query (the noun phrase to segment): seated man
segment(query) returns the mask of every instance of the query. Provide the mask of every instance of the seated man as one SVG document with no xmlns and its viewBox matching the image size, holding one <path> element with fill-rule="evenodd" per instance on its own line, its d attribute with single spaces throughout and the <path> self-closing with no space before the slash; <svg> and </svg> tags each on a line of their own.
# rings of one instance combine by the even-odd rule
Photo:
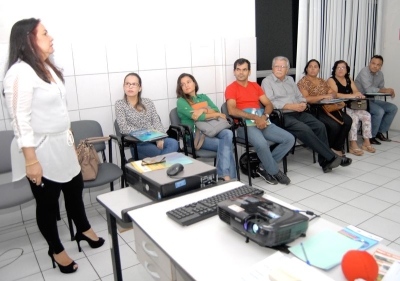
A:
<svg viewBox="0 0 400 281">
<path fill-rule="evenodd" d="M 369 65 L 362 69 L 357 76 L 354 82 L 361 93 L 390 93 L 393 99 L 395 97 L 395 93 L 393 89 L 384 87 L 384 77 L 381 68 L 383 64 L 383 57 L 379 55 L 374 55 L 371 59 Z M 382 144 L 375 138 L 378 138 L 382 141 L 391 141 L 384 136 L 383 133 L 388 131 L 396 114 L 398 109 L 395 104 L 376 99 L 369 102 L 369 111 L 371 115 L 372 133 L 372 137 L 370 141 L 371 144 Z"/>
<path fill-rule="evenodd" d="M 295 136 L 305 144 L 318 153 L 318 161 L 325 174 L 340 165 L 347 166 L 351 164 L 351 159 L 343 156 L 341 157 L 335 154 L 329 147 L 325 125 L 310 114 L 305 112 L 307 105 L 305 99 L 299 90 L 292 77 L 286 75 L 290 67 L 289 60 L 285 57 L 274 57 L 272 64 L 272 74 L 263 79 L 262 84 L 262 88 L 274 107 L 278 109 L 288 110 L 291 112 L 285 113 L 284 120 L 284 128 Z"/>
<path fill-rule="evenodd" d="M 268 118 L 273 109 L 272 104 L 264 94 L 261 88 L 257 83 L 248 81 L 251 71 L 251 67 L 250 62 L 246 59 L 237 59 L 234 64 L 234 75 L 237 79 L 226 88 L 225 96 L 227 103 L 229 114 L 245 118 L 249 120 L 255 120 L 247 127 L 249 141 L 254 147 L 258 156 L 261 161 L 260 166 L 257 172 L 268 184 L 277 184 L 277 182 L 288 185 L 290 180 L 279 168 L 277 163 L 283 158 L 292 147 L 294 143 L 294 137 L 289 133 L 275 125 L 270 123 Z M 271 141 L 279 145 L 271 152 L 267 140 Z M 244 138 L 244 128 L 238 128 L 238 136 Z M 265 109 L 260 109 L 260 102 L 264 105 Z"/>
</svg>

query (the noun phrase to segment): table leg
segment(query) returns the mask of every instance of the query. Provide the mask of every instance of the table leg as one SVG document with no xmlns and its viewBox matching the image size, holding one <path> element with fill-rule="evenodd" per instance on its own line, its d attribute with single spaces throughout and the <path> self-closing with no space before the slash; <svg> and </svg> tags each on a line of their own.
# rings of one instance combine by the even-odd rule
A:
<svg viewBox="0 0 400 281">
<path fill-rule="evenodd" d="M 116 220 L 110 213 L 111 212 L 106 211 L 109 236 L 111 237 L 111 241 L 110 248 L 112 260 L 114 279 L 116 281 L 123 281 L 122 276 L 121 263 L 119 250 L 117 229 Z"/>
</svg>

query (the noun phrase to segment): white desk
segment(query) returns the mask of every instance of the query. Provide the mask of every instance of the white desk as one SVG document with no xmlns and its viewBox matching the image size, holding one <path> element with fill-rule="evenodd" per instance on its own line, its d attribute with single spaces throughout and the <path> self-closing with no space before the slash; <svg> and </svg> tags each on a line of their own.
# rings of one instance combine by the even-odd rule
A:
<svg viewBox="0 0 400 281">
<path fill-rule="evenodd" d="M 110 249 L 112 258 L 114 276 L 114 280 L 118 281 L 122 281 L 121 265 L 119 251 L 118 239 L 116 223 L 117 220 L 125 223 L 130 221 L 130 219 L 122 215 L 122 211 L 128 208 L 138 208 L 142 206 L 153 203 L 153 201 L 137 191 L 130 187 L 129 187 L 114 191 L 97 196 L 98 201 L 106 210 L 109 237 L 111 237 Z"/>
<path fill-rule="evenodd" d="M 231 182 L 226 184 L 187 195 L 128 212 L 133 221 L 138 257 L 150 274 L 161 275 L 155 272 L 156 266 L 152 262 L 155 261 L 167 277 L 162 276 L 158 280 L 203 280 L 207 281 L 214 280 L 235 280 L 251 266 L 275 252 L 275 250 L 259 246 L 253 242 L 245 243 L 245 237 L 234 231 L 216 216 L 186 227 L 180 225 L 167 217 L 166 212 L 170 210 L 234 188 L 243 184 L 239 182 Z M 317 218 L 310 222 L 306 237 L 311 237 L 323 229 L 329 229 L 337 231 L 343 228 L 321 218 Z M 337 267 L 325 273 L 335 280 L 346 280 L 342 274 L 341 267 Z M 154 255 L 142 261 L 139 256 L 142 251 L 154 253 Z M 294 207 L 266 194 L 265 197 L 288 207 Z M 291 244 L 295 245 L 307 238 L 299 238 Z M 170 261 L 165 261 L 162 253 L 168 257 Z M 146 235 L 147 241 L 139 240 Z M 384 245 L 379 245 L 379 248 L 386 249 Z M 157 258 L 162 258 L 162 262 L 157 262 Z M 373 252 L 377 246 L 369 250 Z M 158 250 L 161 254 L 155 254 Z M 160 264 L 166 262 L 170 264 Z"/>
</svg>

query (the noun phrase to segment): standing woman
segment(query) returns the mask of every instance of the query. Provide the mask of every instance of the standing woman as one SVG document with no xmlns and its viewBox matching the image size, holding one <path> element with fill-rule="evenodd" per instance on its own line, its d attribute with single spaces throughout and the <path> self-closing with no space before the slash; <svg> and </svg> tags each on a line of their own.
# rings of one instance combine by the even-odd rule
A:
<svg viewBox="0 0 400 281">
<path fill-rule="evenodd" d="M 317 78 L 320 68 L 320 64 L 317 60 L 313 59 L 308 61 L 304 69 L 305 76 L 298 82 L 298 88 L 308 103 L 315 103 L 325 99 L 329 100 L 337 97 L 337 93 L 332 90 L 326 81 L 318 77 Z M 339 121 L 343 123 L 341 124 L 326 114 L 326 112 L 320 107 L 317 118 L 324 123 L 327 130 L 329 144 L 332 151 L 340 156 L 343 156 L 345 140 L 351 128 L 352 120 L 344 111 L 335 111 L 330 113 Z"/>
<path fill-rule="evenodd" d="M 371 127 L 371 114 L 365 110 L 354 110 L 347 107 L 346 111 L 353 121 L 349 136 L 350 142 L 350 153 L 359 156 L 363 155 L 364 150 L 374 154 L 375 150 L 370 143 L 370 138 L 372 138 Z M 328 79 L 328 83 L 333 90 L 336 91 L 339 98 L 366 98 L 363 94 L 359 92 L 354 82 L 349 76 L 350 68 L 346 62 L 341 60 L 335 62 L 332 71 L 332 77 Z M 362 127 L 363 143 L 360 149 L 357 143 L 357 134 L 359 121 L 362 121 Z"/>
<path fill-rule="evenodd" d="M 125 78 L 123 83 L 124 95 L 124 99 L 118 100 L 115 105 L 116 117 L 118 125 L 122 134 L 128 134 L 132 131 L 142 129 L 154 129 L 161 132 L 165 131 L 153 103 L 150 99 L 141 97 L 142 89 L 142 81 L 139 75 L 135 73 L 128 73 Z M 177 140 L 170 138 L 166 138 L 155 142 L 145 142 L 137 144 L 138 152 L 138 159 L 160 155 L 178 151 L 179 147 Z M 134 150 L 132 145 L 130 148 L 132 156 L 134 156 Z"/>
<path fill-rule="evenodd" d="M 192 130 L 194 129 L 194 124 L 197 120 L 202 121 L 213 118 L 226 118 L 225 114 L 219 112 L 218 108 L 215 105 L 205 94 L 197 94 L 199 87 L 197 82 L 191 74 L 184 73 L 179 76 L 177 83 L 177 109 L 178 115 L 182 123 L 191 126 Z M 232 131 L 228 129 L 224 129 L 214 137 L 205 137 L 204 142 L 201 147 L 205 149 L 217 152 L 217 169 L 218 177 L 222 178 L 227 181 L 236 177 L 236 166 L 232 151 L 232 140 L 233 136 Z M 193 110 L 192 105 L 200 102 L 207 102 L 209 108 L 204 108 Z"/>
<path fill-rule="evenodd" d="M 75 223 L 77 230 L 75 238 L 78 244 L 82 240 L 87 241 L 92 248 L 98 248 L 104 244 L 104 239 L 98 237 L 92 229 L 87 219 L 82 198 L 83 180 L 74 145 L 74 140 L 70 129 L 70 121 L 66 103 L 66 90 L 64 86 L 62 73 L 50 62 L 49 57 L 53 52 L 53 39 L 38 19 L 31 18 L 19 21 L 11 29 L 8 69 L 3 82 L 7 107 L 12 120 L 12 125 L 15 137 L 11 146 L 12 170 L 13 181 L 19 180 L 25 176 L 28 178 L 32 192 L 36 200 L 36 217 L 38 226 L 49 246 L 48 254 L 52 260 L 53 268 L 57 262 L 61 273 L 71 273 L 76 271 L 78 266 L 66 253 L 59 237 L 56 217 L 58 210 L 58 201 L 61 190 L 64 194 L 66 210 Z"/>
</svg>

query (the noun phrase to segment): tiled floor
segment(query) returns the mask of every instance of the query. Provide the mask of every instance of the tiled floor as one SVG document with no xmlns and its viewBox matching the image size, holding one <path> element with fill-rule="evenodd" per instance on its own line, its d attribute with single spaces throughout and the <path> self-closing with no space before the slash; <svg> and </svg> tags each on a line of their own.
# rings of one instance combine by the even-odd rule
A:
<svg viewBox="0 0 400 281">
<path fill-rule="evenodd" d="M 383 243 L 400 251 L 400 132 L 390 132 L 390 137 L 395 141 L 374 147 L 378 150 L 373 154 L 366 152 L 362 157 L 347 155 L 353 159 L 352 165 L 346 168 L 340 167 L 325 175 L 317 164 L 313 164 L 311 152 L 303 148 L 297 148 L 294 155 L 288 156 L 288 175 L 292 182 L 289 186 L 278 185 L 272 186 L 265 183 L 259 178 L 254 179 L 253 185 L 265 189 L 267 193 L 294 205 L 304 210 L 310 210 L 320 214 L 324 218 L 343 226 L 352 224 L 384 238 Z M 106 239 L 106 244 L 98 249 L 92 249 L 83 241 L 83 252 L 79 253 L 75 242 L 69 241 L 69 233 L 65 219 L 58 224 L 61 238 L 68 253 L 79 265 L 79 269 L 76 273 L 68 275 L 61 274 L 59 270 L 51 268 L 51 262 L 47 254 L 46 244 L 33 220 L 21 225 L 0 228 L 0 280 L 8 281 L 15 280 L 70 280 L 83 280 L 87 281 L 96 280 L 112 281 L 113 277 L 109 247 L 109 240 L 104 210 L 99 204 L 95 204 L 86 209 L 93 228 L 98 234 Z M 120 248 L 124 280 L 138 280 L 143 281 L 152 280 L 136 258 L 133 231 L 130 230 L 119 234 Z M 242 179 L 247 178 L 243 174 Z"/>
</svg>

